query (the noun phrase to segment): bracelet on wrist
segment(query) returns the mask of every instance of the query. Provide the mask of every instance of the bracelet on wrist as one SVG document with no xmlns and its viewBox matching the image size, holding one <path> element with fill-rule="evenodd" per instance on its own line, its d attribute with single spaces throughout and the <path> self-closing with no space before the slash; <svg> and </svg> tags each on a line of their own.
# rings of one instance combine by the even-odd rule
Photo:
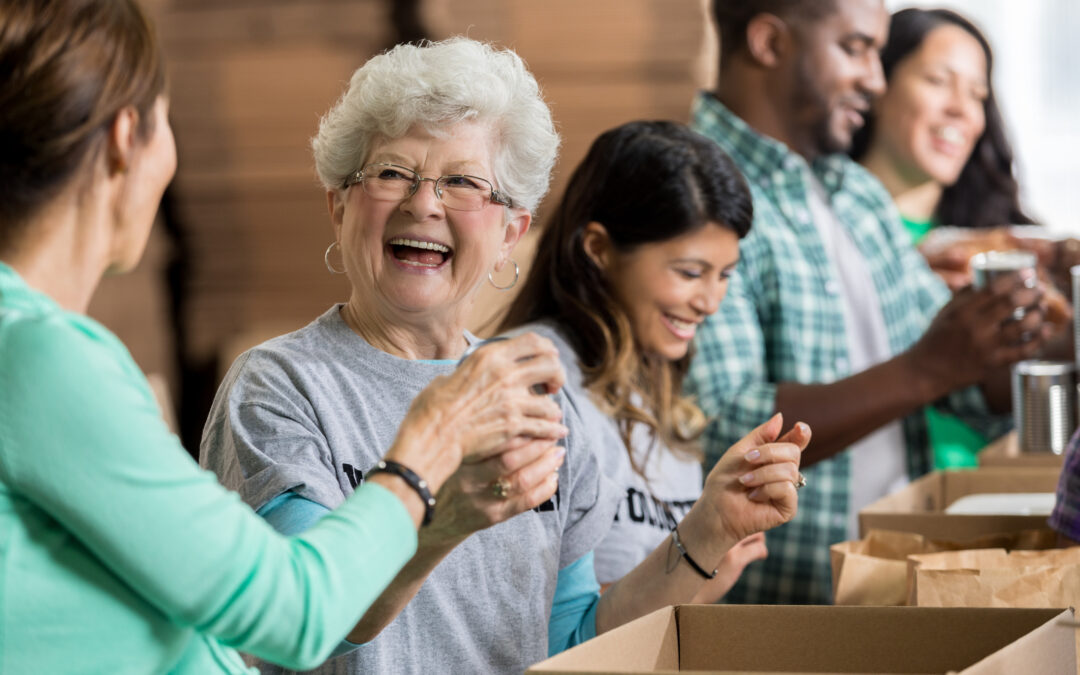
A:
<svg viewBox="0 0 1080 675">
<path fill-rule="evenodd" d="M 424 505 L 425 510 L 421 526 L 429 525 L 433 517 L 436 501 L 430 490 L 427 482 L 409 468 L 393 460 L 381 460 L 368 474 L 368 478 L 378 473 L 386 473 L 400 477 L 407 485 L 417 493 Z"/>
<path fill-rule="evenodd" d="M 681 557 L 686 560 L 689 565 L 701 576 L 707 580 L 710 580 L 716 577 L 718 570 L 714 569 L 711 573 L 708 572 L 693 559 L 688 553 L 681 542 L 677 526 L 672 530 L 672 539 Z"/>
</svg>

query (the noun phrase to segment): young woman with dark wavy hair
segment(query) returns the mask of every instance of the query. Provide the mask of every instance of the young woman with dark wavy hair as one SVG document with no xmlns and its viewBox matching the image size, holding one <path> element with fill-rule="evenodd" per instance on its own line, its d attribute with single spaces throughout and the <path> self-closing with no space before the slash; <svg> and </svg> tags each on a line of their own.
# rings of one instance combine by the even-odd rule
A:
<svg viewBox="0 0 1080 675">
<path fill-rule="evenodd" d="M 717 309 L 738 260 L 738 240 L 748 232 L 752 221 L 752 197 L 740 172 L 716 144 L 678 123 L 637 121 L 602 133 L 571 177 L 566 192 L 542 235 L 528 278 L 502 326 L 504 330 L 537 332 L 555 341 L 568 373 L 566 390 L 593 435 L 591 444 L 608 476 L 616 480 L 624 493 L 613 527 L 595 552 L 596 574 L 601 584 L 612 584 L 632 569 L 670 534 L 702 493 L 702 457 L 696 441 L 706 426 L 705 416 L 680 387 L 691 358 L 691 344 L 698 324 Z M 746 539 L 723 558 L 718 576 L 702 588 L 695 601 L 714 601 L 728 590 L 747 563 L 767 555 L 762 534 Z M 800 424 L 784 439 L 802 446 L 809 440 L 809 428 Z M 782 421 L 776 417 L 766 426 L 770 441 L 778 437 Z"/>
</svg>

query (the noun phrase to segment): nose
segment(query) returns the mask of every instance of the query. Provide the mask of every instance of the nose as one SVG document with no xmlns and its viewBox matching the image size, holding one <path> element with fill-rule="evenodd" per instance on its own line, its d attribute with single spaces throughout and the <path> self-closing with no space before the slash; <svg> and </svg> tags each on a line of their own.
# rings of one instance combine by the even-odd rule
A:
<svg viewBox="0 0 1080 675">
<path fill-rule="evenodd" d="M 437 179 L 431 178 L 419 178 L 417 185 L 413 192 L 402 201 L 399 207 L 401 211 L 410 215 L 418 221 L 434 218 L 441 218 L 444 214 L 444 207 L 435 190 Z M 430 190 L 425 187 L 424 182 L 428 182 L 432 185 Z"/>
<path fill-rule="evenodd" d="M 695 311 L 704 316 L 712 315 L 717 311 L 720 303 L 723 299 L 726 293 L 727 284 L 723 282 L 708 284 L 708 285 L 695 294 L 691 301 L 691 307 Z"/>
<path fill-rule="evenodd" d="M 887 85 L 879 52 L 873 49 L 868 49 L 867 53 L 864 73 L 860 83 L 864 91 L 872 97 L 877 97 L 882 95 L 886 90 Z"/>
</svg>

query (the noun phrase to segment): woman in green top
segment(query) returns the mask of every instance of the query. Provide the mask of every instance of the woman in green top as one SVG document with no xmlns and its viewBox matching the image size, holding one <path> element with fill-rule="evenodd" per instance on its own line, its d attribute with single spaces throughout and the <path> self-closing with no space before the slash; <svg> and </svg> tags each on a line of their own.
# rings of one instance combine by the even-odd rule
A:
<svg viewBox="0 0 1080 675">
<path fill-rule="evenodd" d="M 162 192 L 174 173 L 177 155 L 168 121 L 161 53 L 152 28 L 133 0 L 0 0 L 0 224 L 0 673 L 248 672 L 236 649 L 294 668 L 313 668 L 327 657 L 417 549 L 417 528 L 431 505 L 421 498 L 436 491 L 461 462 L 495 458 L 521 430 L 498 421 L 528 416 L 558 432 L 558 407 L 545 415 L 528 389 L 538 381 L 555 391 L 563 378 L 555 355 L 530 358 L 545 346 L 534 336 L 493 345 L 471 358 L 451 376 L 437 380 L 416 399 L 386 457 L 417 473 L 372 473 L 345 503 L 300 537 L 282 537 L 196 465 L 165 427 L 144 378 L 118 339 L 83 313 L 103 273 L 131 270 L 142 253 Z"/>
<path fill-rule="evenodd" d="M 992 54 L 987 40 L 968 20 L 948 10 L 905 9 L 892 15 L 888 41 L 880 54 L 888 90 L 874 105 L 871 116 L 854 141 L 852 155 L 881 180 L 892 196 L 916 246 L 936 224 L 946 224 L 969 228 L 985 228 L 1032 222 L 1019 206 L 1017 183 L 1012 172 L 1013 157 L 991 86 Z M 987 444 L 987 438 L 955 417 L 927 408 L 929 430 L 938 469 L 976 465 L 976 452 Z M 953 288 L 968 283 L 967 253 L 953 248 L 927 260 Z"/>
</svg>

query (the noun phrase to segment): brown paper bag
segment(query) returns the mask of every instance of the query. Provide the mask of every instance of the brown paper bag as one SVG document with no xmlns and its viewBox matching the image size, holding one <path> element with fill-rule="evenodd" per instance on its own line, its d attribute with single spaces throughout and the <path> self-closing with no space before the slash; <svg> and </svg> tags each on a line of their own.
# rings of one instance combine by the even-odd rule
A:
<svg viewBox="0 0 1080 675">
<path fill-rule="evenodd" d="M 1080 547 L 1043 551 L 1016 551 L 1009 553 L 1002 549 L 972 550 L 912 555 L 908 559 L 909 604 L 921 606 L 954 607 L 1075 607 L 1080 600 Z"/>
<path fill-rule="evenodd" d="M 1056 534 L 1047 528 L 992 536 L 961 542 L 929 540 L 918 534 L 877 530 L 871 530 L 865 539 L 838 543 L 829 548 L 832 567 L 834 603 L 848 605 L 904 605 L 908 603 L 909 593 L 907 559 L 909 555 L 970 548 L 1046 549 L 1056 545 Z"/>
</svg>

